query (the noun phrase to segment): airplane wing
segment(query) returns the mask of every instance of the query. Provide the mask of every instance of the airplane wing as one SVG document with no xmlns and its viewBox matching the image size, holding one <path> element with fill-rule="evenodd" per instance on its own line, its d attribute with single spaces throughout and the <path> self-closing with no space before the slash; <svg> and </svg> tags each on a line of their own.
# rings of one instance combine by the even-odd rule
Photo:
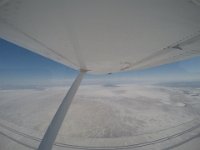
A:
<svg viewBox="0 0 200 150">
<path fill-rule="evenodd" d="M 47 0 L 0 0 L 0 37 L 41 55 L 75 69 L 89 70 L 89 72 L 102 73 L 106 73 L 146 68 L 176 61 L 192 57 L 200 54 L 200 0 L 122 0 Z"/>
</svg>

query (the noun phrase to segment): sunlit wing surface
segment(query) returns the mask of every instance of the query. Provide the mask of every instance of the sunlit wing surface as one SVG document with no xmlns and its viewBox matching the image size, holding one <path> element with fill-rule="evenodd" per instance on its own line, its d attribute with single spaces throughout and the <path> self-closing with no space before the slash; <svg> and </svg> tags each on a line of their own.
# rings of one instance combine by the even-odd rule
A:
<svg viewBox="0 0 200 150">
<path fill-rule="evenodd" d="M 0 36 L 2 38 L 63 64 L 76 69 L 82 69 L 98 73 L 105 73 L 146 68 L 159 65 L 184 59 L 200 54 L 200 0 L 107 0 L 0 0 Z"/>
</svg>

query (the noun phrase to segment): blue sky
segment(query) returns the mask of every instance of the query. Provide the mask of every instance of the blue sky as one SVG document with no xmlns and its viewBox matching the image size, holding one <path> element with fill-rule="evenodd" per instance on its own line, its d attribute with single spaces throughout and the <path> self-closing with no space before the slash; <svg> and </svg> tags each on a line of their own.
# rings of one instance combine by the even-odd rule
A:
<svg viewBox="0 0 200 150">
<path fill-rule="evenodd" d="M 79 72 L 70 68 L 38 55 L 18 46 L 17 46 L 2 39 L 0 39 L 0 86 L 15 85 L 57 85 L 71 83 L 78 73 Z M 114 82 L 131 82 L 129 81 L 138 82 L 146 82 L 175 81 L 200 81 L 200 57 L 196 57 L 191 59 L 175 63 L 164 65 L 157 67 L 142 70 L 138 71 L 131 71 L 120 73 L 116 73 L 109 75 L 87 75 L 83 83 L 89 83 Z"/>
</svg>

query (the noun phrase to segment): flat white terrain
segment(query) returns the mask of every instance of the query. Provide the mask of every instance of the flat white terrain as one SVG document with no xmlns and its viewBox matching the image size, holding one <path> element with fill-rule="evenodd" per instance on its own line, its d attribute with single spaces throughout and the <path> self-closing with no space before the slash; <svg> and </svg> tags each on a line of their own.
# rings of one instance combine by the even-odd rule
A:
<svg viewBox="0 0 200 150">
<path fill-rule="evenodd" d="M 57 143 L 53 149 L 71 149 L 69 145 L 75 145 L 90 147 L 122 146 L 122 149 L 156 149 L 160 149 L 175 148 L 185 143 L 195 138 L 197 144 L 200 142 L 198 136 L 200 133 L 200 122 L 199 118 L 200 112 L 200 88 L 184 87 L 185 88 L 168 87 L 153 85 L 147 85 L 123 84 L 119 85 L 107 84 L 105 85 L 81 85 L 76 95 L 65 119 L 56 141 Z M 35 89 L 0 90 L 0 150 L 22 149 L 36 149 L 47 127 L 68 89 L 65 87 L 50 87 L 52 88 Z M 194 149 L 198 145 L 192 144 Z M 128 144 L 133 146 L 126 147 Z"/>
</svg>

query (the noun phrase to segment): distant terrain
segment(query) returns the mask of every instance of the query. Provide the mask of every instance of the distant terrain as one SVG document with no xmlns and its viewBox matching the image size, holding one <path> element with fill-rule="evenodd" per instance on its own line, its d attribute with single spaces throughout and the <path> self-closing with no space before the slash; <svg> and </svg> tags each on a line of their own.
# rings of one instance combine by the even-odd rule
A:
<svg viewBox="0 0 200 150">
<path fill-rule="evenodd" d="M 192 83 L 180 83 L 165 83 L 153 85 L 127 84 L 113 84 L 91 85 L 81 85 L 76 95 L 60 131 L 57 142 L 68 143 L 70 138 L 87 139 L 95 139 L 101 141 L 101 139 L 126 139 L 139 136 L 142 143 L 144 137 L 150 134 L 153 137 L 167 135 L 162 133 L 164 131 L 171 134 L 174 133 L 174 128 L 181 126 L 181 130 L 185 128 L 184 123 L 189 127 L 189 123 L 199 119 L 200 111 L 200 82 Z M 69 88 L 61 87 L 33 87 L 28 89 L 22 88 L 17 88 L 17 90 L 13 88 L 5 88 L 0 90 L 0 124 L 4 129 L 4 126 L 8 126 L 21 132 L 36 137 L 41 138 L 60 103 Z M 0 136 L 0 149 L 12 149 L 12 144 L 8 146 L 10 142 L 7 143 L 4 138 Z M 83 142 L 76 140 L 75 144 Z M 115 141 L 111 145 L 115 145 Z M 117 145 L 121 143 L 116 143 Z"/>
</svg>

